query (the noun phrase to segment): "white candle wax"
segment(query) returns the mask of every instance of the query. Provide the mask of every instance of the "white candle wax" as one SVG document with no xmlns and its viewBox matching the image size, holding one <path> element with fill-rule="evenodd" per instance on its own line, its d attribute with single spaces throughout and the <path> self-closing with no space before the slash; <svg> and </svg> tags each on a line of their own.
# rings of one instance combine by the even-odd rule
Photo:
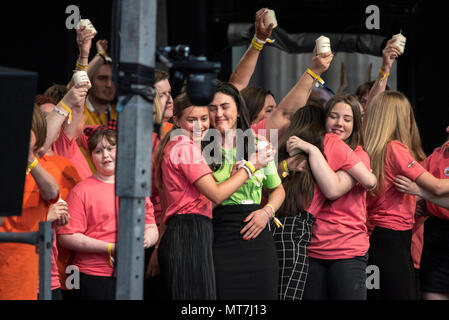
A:
<svg viewBox="0 0 449 320">
<path fill-rule="evenodd" d="M 331 51 L 331 45 L 329 37 L 321 36 L 317 39 L 316 40 L 316 46 L 317 54 L 326 53 L 330 51 Z"/>
<path fill-rule="evenodd" d="M 393 43 L 400 48 L 401 53 L 404 53 L 406 41 L 406 37 L 405 37 L 400 33 L 395 35 L 391 38 L 397 40 Z"/>
<path fill-rule="evenodd" d="M 78 29 L 82 27 L 86 27 L 86 29 L 91 30 L 93 34 L 97 35 L 97 32 L 92 23 L 91 23 L 89 19 L 81 19 L 77 27 L 77 29 Z"/>
<path fill-rule="evenodd" d="M 75 85 L 81 82 L 87 82 L 86 86 L 89 90 L 92 86 L 88 76 L 86 72 L 81 70 L 82 71 L 76 71 L 73 75 L 73 80 Z"/>
<path fill-rule="evenodd" d="M 264 24 L 267 28 L 272 22 L 273 24 L 273 29 L 277 27 L 278 25 L 277 19 L 276 18 L 275 13 L 273 10 L 269 9 L 268 8 L 267 12 L 264 17 Z"/>
</svg>

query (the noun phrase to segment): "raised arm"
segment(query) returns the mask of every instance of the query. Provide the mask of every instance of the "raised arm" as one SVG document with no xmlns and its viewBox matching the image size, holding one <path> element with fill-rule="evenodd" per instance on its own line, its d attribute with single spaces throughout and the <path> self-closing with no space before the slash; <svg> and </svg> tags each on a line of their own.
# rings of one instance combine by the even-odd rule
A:
<svg viewBox="0 0 449 320">
<path fill-rule="evenodd" d="M 385 47 L 382 52 L 382 64 L 379 70 L 379 73 L 377 78 L 369 93 L 367 98 L 365 114 L 369 113 L 370 102 L 380 93 L 384 91 L 387 85 L 388 78 L 391 69 L 394 62 L 401 54 L 400 48 L 394 44 L 395 39 L 390 39 L 387 43 Z M 364 127 L 365 125 L 365 120 L 369 117 L 364 117 Z"/>
<path fill-rule="evenodd" d="M 270 129 L 279 130 L 279 139 L 290 124 L 290 120 L 293 114 L 302 107 L 305 106 L 315 83 L 315 80 L 309 73 L 305 72 L 303 74 L 295 85 L 282 100 L 274 110 L 271 115 L 266 121 L 266 129 L 267 139 L 270 139 Z M 314 49 L 312 61 L 311 62 L 309 68 L 315 75 L 319 76 L 328 69 L 333 58 L 333 54 L 330 52 L 317 55 L 316 53 L 316 49 Z"/>
<path fill-rule="evenodd" d="M 240 91 L 248 86 L 248 84 L 254 72 L 258 59 L 261 50 L 256 49 L 251 43 L 249 47 L 242 57 L 235 70 L 231 75 L 229 82 L 231 83 Z M 268 25 L 270 26 L 265 26 L 263 19 L 267 12 L 267 8 L 263 8 L 256 12 L 255 19 L 255 37 L 261 41 L 266 41 L 266 39 L 270 37 L 273 29 L 273 24 Z"/>
<path fill-rule="evenodd" d="M 56 105 L 53 111 L 48 114 L 46 119 L 47 123 L 47 136 L 43 147 L 39 151 L 39 156 L 43 156 L 51 146 L 58 136 L 62 126 L 65 121 L 69 121 L 71 116 L 71 127 L 75 127 L 76 131 L 76 125 L 74 121 L 79 121 L 78 114 L 72 113 L 72 109 L 84 107 L 85 100 L 88 90 L 84 83 L 80 83 L 71 88 L 61 101 Z"/>
</svg>

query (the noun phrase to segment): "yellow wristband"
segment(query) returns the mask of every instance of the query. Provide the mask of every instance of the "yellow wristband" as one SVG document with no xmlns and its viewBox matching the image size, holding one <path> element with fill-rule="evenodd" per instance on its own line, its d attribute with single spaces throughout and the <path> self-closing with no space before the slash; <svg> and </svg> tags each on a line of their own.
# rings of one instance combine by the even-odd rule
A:
<svg viewBox="0 0 449 320">
<path fill-rule="evenodd" d="M 81 69 L 85 71 L 89 70 L 88 69 L 88 65 L 86 65 L 80 64 L 77 60 L 76 67 Z"/>
<path fill-rule="evenodd" d="M 258 51 L 261 51 L 263 48 L 264 44 L 259 43 L 254 37 L 251 42 L 252 47 Z"/>
<path fill-rule="evenodd" d="M 323 79 L 312 71 L 310 68 L 307 68 L 306 73 L 308 73 L 312 78 L 323 86 L 324 86 L 325 83 Z"/>
<path fill-rule="evenodd" d="M 287 160 L 284 160 L 282 163 L 282 167 L 283 171 L 287 172 L 289 171 L 288 167 Z"/>
<path fill-rule="evenodd" d="M 27 166 L 26 175 L 27 175 L 38 165 L 38 161 L 36 157 L 33 162 Z"/>
<path fill-rule="evenodd" d="M 69 125 L 72 121 L 72 110 L 65 104 L 63 100 L 62 99 L 59 103 L 68 113 L 68 118 L 69 116 L 68 123 Z"/>
<path fill-rule="evenodd" d="M 111 267 L 114 267 L 114 258 L 112 256 L 112 249 L 113 245 L 112 243 L 108 243 L 108 247 L 107 251 L 108 249 L 109 259 L 109 263 Z"/>
<path fill-rule="evenodd" d="M 273 214 L 273 218 L 275 215 L 275 211 L 274 207 L 270 204 L 266 204 L 265 206 L 271 208 Z"/>
<path fill-rule="evenodd" d="M 382 69 L 380 67 L 379 72 L 382 76 L 384 78 L 388 77 L 390 74 L 391 73 L 384 73 Z"/>
<path fill-rule="evenodd" d="M 245 164 L 245 166 L 246 166 L 250 169 L 252 174 L 254 174 L 256 170 L 255 166 L 250 162 L 248 160 Z"/>
</svg>

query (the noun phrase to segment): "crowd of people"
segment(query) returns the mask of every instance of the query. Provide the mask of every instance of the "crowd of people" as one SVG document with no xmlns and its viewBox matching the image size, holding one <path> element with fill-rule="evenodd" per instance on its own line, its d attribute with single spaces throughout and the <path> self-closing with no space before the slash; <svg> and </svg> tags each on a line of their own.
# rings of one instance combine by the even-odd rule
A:
<svg viewBox="0 0 449 320">
<path fill-rule="evenodd" d="M 404 93 L 390 90 L 387 85 L 390 69 L 402 53 L 393 38 L 386 43 L 377 80 L 362 83 L 354 94 L 347 93 L 343 84 L 336 94 L 319 85 L 333 58 L 333 52 L 317 54 L 315 49 L 309 66 L 288 93 L 278 103 L 269 88 L 248 87 L 264 44 L 269 40 L 274 26 L 264 24 L 265 8 L 255 14 L 254 38 L 228 81 L 216 81 L 214 99 L 206 106 L 192 105 L 186 91 L 172 98 L 169 74 L 161 70 L 155 70 L 154 130 L 152 142 L 144 152 L 152 152 L 152 191 L 145 202 L 145 229 L 142 245 L 145 249 L 145 299 L 200 300 L 342 300 L 449 299 L 449 175 L 449 140 L 427 157 L 423 150 L 412 107 Z M 76 31 L 79 53 L 75 70 L 87 72 L 90 82 L 56 84 L 35 98 L 21 216 L 0 219 L 0 232 L 29 232 L 37 230 L 39 222 L 51 221 L 55 236 L 52 251 L 52 295 L 54 300 L 115 300 L 118 199 L 115 194 L 115 180 L 117 137 L 117 94 L 106 40 L 96 41 L 97 54 L 89 61 L 94 34 L 83 26 Z M 29 300 L 38 298 L 38 259 L 34 247 L 23 244 L 0 243 L 0 299 Z M 376 286 L 367 286 L 367 269 L 374 265 L 379 272 Z M 69 281 L 67 270 L 76 267 L 80 275 L 78 286 Z"/>
</svg>

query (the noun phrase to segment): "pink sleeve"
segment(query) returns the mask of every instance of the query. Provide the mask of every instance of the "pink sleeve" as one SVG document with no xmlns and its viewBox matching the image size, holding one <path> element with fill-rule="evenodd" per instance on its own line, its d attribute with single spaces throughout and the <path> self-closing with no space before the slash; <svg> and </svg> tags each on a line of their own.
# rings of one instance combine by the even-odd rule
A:
<svg viewBox="0 0 449 320">
<path fill-rule="evenodd" d="M 265 137 L 266 135 L 266 119 L 263 119 L 263 120 L 251 126 L 251 128 L 254 132 L 256 135 L 260 135 Z"/>
<path fill-rule="evenodd" d="M 58 138 L 53 144 L 53 150 L 60 156 L 71 159 L 74 155 L 75 153 L 76 143 L 75 139 L 70 140 L 64 132 L 62 129 Z"/>
<path fill-rule="evenodd" d="M 355 166 L 357 163 L 361 162 L 360 158 L 352 150 L 348 145 L 337 136 L 333 134 L 327 134 L 324 141 L 325 149 L 324 147 L 326 157 L 330 167 L 335 171 L 340 170 L 348 170 Z"/>
<path fill-rule="evenodd" d="M 207 164 L 202 154 L 201 149 L 190 140 L 188 141 L 184 140 L 177 144 L 170 152 L 170 161 L 173 161 L 176 167 L 182 172 L 189 183 L 192 184 L 202 177 L 208 174 L 211 174 L 212 172 L 210 168 Z"/>
<path fill-rule="evenodd" d="M 389 162 L 392 167 L 396 171 L 395 173 L 405 176 L 413 181 L 414 181 L 422 174 L 426 171 L 421 165 L 418 161 L 416 161 L 410 153 L 408 148 L 402 144 L 396 141 L 394 141 L 389 144 L 387 153 Z"/>
<path fill-rule="evenodd" d="M 145 207 L 145 224 L 154 224 L 156 223 L 154 213 L 154 208 L 152 203 L 149 197 L 146 197 L 145 200 L 146 200 Z"/>
<path fill-rule="evenodd" d="M 87 218 L 86 213 L 84 209 L 84 202 L 79 196 L 73 189 L 69 194 L 67 198 L 67 202 L 69 209 L 68 211 L 70 216 L 69 223 L 66 225 L 61 227 L 57 230 L 57 234 L 72 234 L 79 233 L 84 234 L 87 230 Z"/>
</svg>

